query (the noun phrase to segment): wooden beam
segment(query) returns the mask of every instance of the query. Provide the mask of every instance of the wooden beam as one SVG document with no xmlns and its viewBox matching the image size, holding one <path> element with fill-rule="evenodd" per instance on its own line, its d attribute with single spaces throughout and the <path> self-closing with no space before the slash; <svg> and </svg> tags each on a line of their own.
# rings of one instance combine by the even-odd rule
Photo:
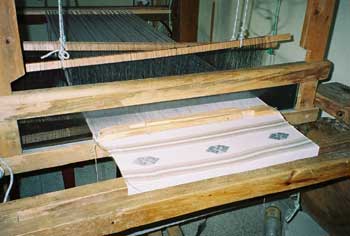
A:
<svg viewBox="0 0 350 236">
<path fill-rule="evenodd" d="M 24 71 L 23 60 L 19 35 L 17 22 L 15 5 L 14 0 L 1 0 L 0 3 L 0 62 L 0 93 L 10 93 L 11 89 L 10 83 L 20 77 L 24 75 Z"/>
<path fill-rule="evenodd" d="M 21 154 L 22 151 L 20 137 L 18 128 L 17 121 L 14 120 L 10 121 L 0 122 L 0 157 L 7 157 L 16 155 Z"/>
<path fill-rule="evenodd" d="M 336 0 L 308 0 L 306 13 L 305 16 L 302 35 L 300 45 L 307 50 L 306 61 L 320 61 L 325 59 L 327 54 L 329 43 L 329 39 L 331 32 L 331 27 L 334 19 L 336 6 L 338 1 Z"/>
<path fill-rule="evenodd" d="M 325 62 L 309 63 L 297 63 L 271 66 L 253 69 L 235 70 L 185 75 L 146 79 L 115 82 L 99 84 L 34 90 L 28 91 L 15 92 L 13 95 L 0 97 L 0 106 L 3 110 L 0 114 L 0 120 L 18 119 L 22 119 L 80 112 L 130 106 L 175 100 L 192 98 L 215 95 L 273 87 L 281 86 L 317 80 L 318 79 L 322 80 L 327 78 L 332 64 L 326 61 Z"/>
<path fill-rule="evenodd" d="M 197 40 L 198 23 L 199 7 L 199 0 L 190 0 L 192 1 L 184 0 L 175 0 L 173 4 L 173 13 L 172 17 L 173 33 L 173 39 L 178 42 L 196 42 Z"/>
<path fill-rule="evenodd" d="M 34 197 L 19 200 L 3 204 L 0 210 L 0 235 L 21 235 L 25 234 L 48 235 L 106 235 L 120 232 L 140 226 L 184 215 L 206 209 L 252 198 L 295 189 L 339 178 L 350 176 L 350 152 L 338 152 L 298 161 L 243 173 L 224 176 L 135 195 L 128 196 L 126 187 L 123 179 L 116 179 Z"/>
<path fill-rule="evenodd" d="M 0 3 L 0 70 L 0 96 L 9 95 L 11 94 L 11 82 L 24 75 L 24 68 L 17 22 L 15 4 L 14 0 L 2 0 Z M 22 153 L 21 145 L 17 123 L 17 121 L 14 120 L 0 123 L 0 156 L 5 157 Z"/>
<path fill-rule="evenodd" d="M 225 121 L 241 119 L 244 117 L 260 116 L 279 113 L 274 109 L 266 105 L 262 105 L 244 109 L 240 109 L 232 108 L 217 110 L 214 112 L 202 112 L 195 114 L 177 117 L 169 119 L 155 120 L 150 120 L 146 122 L 138 123 L 134 123 L 126 125 L 117 125 L 106 128 L 100 130 L 97 137 L 97 142 L 101 143 L 105 142 L 109 140 L 116 140 L 121 138 L 133 136 L 138 135 L 150 134 L 156 132 L 160 132 L 168 130 L 175 129 L 190 127 L 212 123 L 216 123 Z"/>
<path fill-rule="evenodd" d="M 308 0 L 300 45 L 307 50 L 305 61 L 310 62 L 323 61 L 326 57 L 328 49 L 330 35 L 331 33 L 331 27 L 333 22 L 337 0 Z M 314 103 L 318 81 L 310 82 L 304 84 L 300 84 L 298 91 L 298 95 L 296 104 L 295 109 L 301 109 L 314 107 Z"/>
<path fill-rule="evenodd" d="M 349 125 L 350 125 L 350 87 L 336 82 L 331 82 L 333 83 L 321 84 L 318 89 L 315 102 L 317 106 L 328 113 L 333 116 L 337 119 Z"/>
<path fill-rule="evenodd" d="M 175 225 L 175 226 L 168 227 L 167 230 L 168 236 L 183 236 L 182 230 L 181 229 L 179 225 Z"/>
<path fill-rule="evenodd" d="M 29 72 L 59 69 L 63 66 L 66 68 L 70 68 L 105 64 L 116 63 L 131 61 L 137 61 L 141 60 L 175 56 L 219 50 L 233 48 L 240 48 L 240 42 L 239 40 L 233 41 L 214 43 L 184 47 L 142 52 L 135 52 L 110 55 L 99 56 L 80 58 L 66 60 L 62 62 L 58 60 L 42 62 L 26 63 L 26 71 Z M 283 34 L 281 35 L 269 36 L 246 39 L 243 42 L 243 47 L 248 46 L 264 44 L 272 44 L 278 42 L 290 41 L 293 37 L 289 34 Z"/>
<path fill-rule="evenodd" d="M 66 50 L 71 51 L 147 51 L 168 49 L 184 47 L 188 47 L 202 44 L 204 43 L 185 43 L 163 42 L 66 42 Z M 59 41 L 23 41 L 23 51 L 51 51 L 56 50 L 59 46 Z"/>
<path fill-rule="evenodd" d="M 98 146 L 96 144 L 93 140 L 80 142 L 51 147 L 35 149 L 7 158 L 7 161 L 12 168 L 14 173 L 23 173 L 38 170 L 62 166 L 80 162 L 103 158 L 104 158 L 110 155 Z M 282 112 L 283 115 L 289 123 L 296 124 L 315 121 L 319 112 L 318 108 L 309 110 L 295 111 L 296 110 Z M 328 148 L 336 143 L 339 145 L 350 145 L 350 141 L 346 135 L 333 136 L 333 140 L 323 140 L 317 143 L 320 143 Z"/>
</svg>

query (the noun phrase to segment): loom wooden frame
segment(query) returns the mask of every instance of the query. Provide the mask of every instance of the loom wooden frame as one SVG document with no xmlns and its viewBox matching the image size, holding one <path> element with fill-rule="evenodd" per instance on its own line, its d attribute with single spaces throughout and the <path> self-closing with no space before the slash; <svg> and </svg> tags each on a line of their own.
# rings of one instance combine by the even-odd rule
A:
<svg viewBox="0 0 350 236">
<path fill-rule="evenodd" d="M 286 118 L 296 124 L 317 120 L 319 110 L 313 105 L 318 81 L 328 77 L 330 63 L 324 61 L 330 28 L 337 0 L 309 0 L 304 25 L 301 45 L 308 50 L 306 63 L 292 64 L 232 72 L 195 75 L 189 75 L 195 78 L 203 78 L 205 83 L 209 82 L 214 89 L 209 93 L 196 84 L 187 84 L 186 95 L 171 93 L 168 97 L 152 96 L 145 103 L 142 93 L 135 93 L 136 97 L 129 98 L 116 92 L 122 83 L 118 82 L 102 84 L 20 92 L 11 92 L 10 83 L 22 75 L 24 71 L 13 0 L 0 1 L 0 9 L 8 9 L 8 16 L 1 11 L 0 20 L 10 26 L 1 32 L 6 40 L 6 47 L 0 50 L 0 55 L 8 55 L 8 63 L 0 61 L 0 70 L 9 71 L 0 77 L 0 102 L 1 106 L 0 137 L 1 153 L 16 173 L 20 173 L 105 157 L 107 153 L 99 148 L 91 141 L 68 144 L 61 147 L 44 148 L 23 153 L 20 147 L 18 128 L 16 123 L 18 119 L 125 106 L 193 97 L 205 96 L 223 93 L 234 92 L 299 83 L 299 91 L 295 109 L 284 113 Z M 51 224 L 45 221 L 47 228 L 25 225 L 30 233 L 41 235 L 62 235 L 64 228 L 79 235 L 92 235 L 118 232 L 139 226 L 187 214 L 212 207 L 264 195 L 293 189 L 343 177 L 349 177 L 349 154 L 345 153 L 335 158 L 330 154 L 317 159 L 305 160 L 246 173 L 213 179 L 130 197 L 125 195 L 125 187 L 120 179 L 95 184 L 91 186 L 78 188 L 21 200 L 0 207 L 0 211 L 7 212 L 4 217 L 18 217 L 17 212 L 22 209 L 20 217 L 36 219 L 35 214 L 54 210 L 66 204 L 74 203 L 78 206 L 86 201 L 99 201 L 99 196 L 104 197 L 112 196 L 123 203 L 126 207 L 109 206 L 105 215 L 93 208 L 88 210 L 90 215 L 97 214 L 91 218 L 81 217 L 82 221 L 74 221 L 64 224 Z M 242 186 L 262 186 L 255 191 L 240 193 Z M 174 81 L 174 90 L 177 84 L 183 82 L 184 78 L 168 77 L 168 82 Z M 312 44 L 308 43 L 319 35 L 324 35 L 324 39 Z M 145 82 L 126 82 L 141 88 Z M 225 75 L 223 80 L 217 79 L 210 82 L 211 77 L 217 77 Z M 343 137 L 342 143 L 349 143 L 348 139 Z M 176 203 L 171 211 L 168 205 Z M 154 78 L 150 83 L 158 84 Z M 155 90 L 149 90 L 148 94 L 153 94 Z M 314 13 L 315 9 L 319 10 L 316 17 Z M 16 227 L 9 223 L 8 227 Z M 190 188 L 192 193 L 186 193 Z M 104 232 L 98 229 L 105 228 Z"/>
</svg>

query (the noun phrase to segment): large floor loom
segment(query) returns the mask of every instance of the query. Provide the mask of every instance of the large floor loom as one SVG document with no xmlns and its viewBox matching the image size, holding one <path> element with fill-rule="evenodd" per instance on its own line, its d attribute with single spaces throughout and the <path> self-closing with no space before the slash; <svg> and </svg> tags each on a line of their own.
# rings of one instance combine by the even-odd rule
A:
<svg viewBox="0 0 350 236">
<path fill-rule="evenodd" d="M 305 62 L 263 66 L 263 57 L 267 48 L 277 48 L 278 44 L 292 39 L 290 34 L 267 36 L 219 43 L 175 42 L 155 30 L 151 26 L 129 11 L 114 9 L 72 11 L 65 15 L 67 46 L 71 59 L 61 61 L 54 58 L 38 60 L 43 53 L 57 49 L 59 45 L 56 40 L 59 36 L 57 14 L 54 10 L 44 11 L 48 25 L 48 42 L 20 42 L 14 0 L 0 1 L 1 36 L 0 63 L 1 72 L 0 83 L 0 155 L 5 158 L 15 174 L 65 166 L 75 163 L 104 158 L 124 150 L 137 149 L 132 142 L 140 142 L 145 154 L 137 163 L 145 167 L 159 160 L 152 155 L 150 148 L 163 145 L 159 153 L 169 151 L 181 156 L 191 149 L 179 149 L 174 146 L 188 139 L 192 146 L 209 135 L 219 139 L 224 134 L 231 139 L 230 126 L 221 127 L 221 132 L 213 131 L 217 123 L 252 117 L 261 128 L 267 123 L 259 116 L 278 113 L 260 100 L 252 100 L 256 95 L 273 107 L 278 108 L 283 116 L 290 123 L 296 126 L 320 146 L 319 157 L 304 159 L 301 152 L 287 163 L 271 162 L 255 170 L 249 166 L 237 172 L 225 172 L 228 166 L 223 164 L 220 175 L 211 175 L 205 172 L 208 178 L 197 178 L 182 165 L 182 170 L 192 180 L 180 185 L 169 187 L 156 179 L 163 188 L 150 186 L 154 191 L 137 191 L 146 183 L 142 171 L 138 169 L 123 173 L 123 177 L 93 184 L 8 202 L 0 206 L 0 235 L 9 235 L 124 235 L 155 223 L 168 221 L 213 210 L 224 205 L 276 193 L 290 191 L 317 184 L 349 177 L 349 148 L 350 136 L 348 130 L 335 131 L 331 128 L 316 130 L 306 124 L 318 120 L 320 110 L 315 104 L 343 121 L 348 123 L 347 105 L 335 102 L 335 94 L 328 95 L 329 91 L 339 91 L 339 85 L 323 86 L 317 91 L 319 81 L 328 79 L 332 65 L 326 59 L 327 45 L 337 1 L 308 0 L 301 43 L 307 51 Z M 219 145 L 203 154 L 225 152 L 229 148 L 224 145 Z M 162 144 L 158 132 L 173 130 L 167 141 Z M 129 180 L 135 178 L 141 183 L 131 195 Z M 196 137 L 194 129 L 199 125 L 206 125 Z M 132 138 L 145 133 L 152 140 Z M 107 151 L 113 140 L 119 140 L 113 147 L 113 153 Z M 305 199 L 312 203 L 312 191 L 305 194 Z M 329 231 L 333 230 L 325 218 L 323 224 Z M 186 138 L 174 129 L 187 131 Z M 238 98 L 245 98 L 246 103 L 236 102 Z M 179 165 L 175 160 L 169 168 Z M 166 177 L 164 181 L 168 183 L 174 180 Z M 316 147 L 303 141 L 311 149 Z M 278 156 L 286 154 L 279 151 Z"/>
</svg>

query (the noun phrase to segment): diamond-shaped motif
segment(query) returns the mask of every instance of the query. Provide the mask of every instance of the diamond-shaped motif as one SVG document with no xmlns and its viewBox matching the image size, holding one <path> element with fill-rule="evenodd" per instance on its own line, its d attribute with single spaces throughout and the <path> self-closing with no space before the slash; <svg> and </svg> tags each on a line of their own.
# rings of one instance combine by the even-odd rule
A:
<svg viewBox="0 0 350 236">
<path fill-rule="evenodd" d="M 289 135 L 288 133 L 278 132 L 276 133 L 274 133 L 270 134 L 269 138 L 271 139 L 280 140 L 287 139 Z"/>
<path fill-rule="evenodd" d="M 206 151 L 209 152 L 216 153 L 214 154 L 224 153 L 228 151 L 229 147 L 230 146 L 220 145 L 216 145 L 208 147 Z"/>
<path fill-rule="evenodd" d="M 146 156 L 144 157 L 139 157 L 136 159 L 135 159 L 134 163 L 139 165 L 146 166 L 152 165 L 156 163 L 159 159 L 159 158 L 154 157 L 150 156 Z"/>
</svg>

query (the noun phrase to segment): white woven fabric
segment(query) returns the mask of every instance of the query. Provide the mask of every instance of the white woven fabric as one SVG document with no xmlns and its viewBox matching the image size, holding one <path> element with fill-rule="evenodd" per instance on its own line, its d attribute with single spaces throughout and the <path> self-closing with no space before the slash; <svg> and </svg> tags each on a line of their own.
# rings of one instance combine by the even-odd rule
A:
<svg viewBox="0 0 350 236">
<path fill-rule="evenodd" d="M 277 111 L 276 113 L 262 116 L 248 116 L 242 119 L 221 122 L 171 130 L 122 138 L 99 144 L 110 152 L 120 169 L 128 187 L 129 194 L 134 194 L 225 175 L 256 169 L 305 158 L 317 156 L 319 147 L 300 133 L 292 126 L 287 123 Z M 183 108 L 141 112 L 137 114 L 121 115 L 110 115 L 114 112 L 110 111 L 108 118 L 96 115 L 88 118 L 89 124 L 96 131 L 106 125 L 138 122 L 142 120 L 165 118 L 186 113 L 215 111 L 215 109 L 221 109 L 230 107 L 239 108 L 245 108 L 265 104 L 257 98 L 238 100 L 199 105 Z"/>
</svg>

